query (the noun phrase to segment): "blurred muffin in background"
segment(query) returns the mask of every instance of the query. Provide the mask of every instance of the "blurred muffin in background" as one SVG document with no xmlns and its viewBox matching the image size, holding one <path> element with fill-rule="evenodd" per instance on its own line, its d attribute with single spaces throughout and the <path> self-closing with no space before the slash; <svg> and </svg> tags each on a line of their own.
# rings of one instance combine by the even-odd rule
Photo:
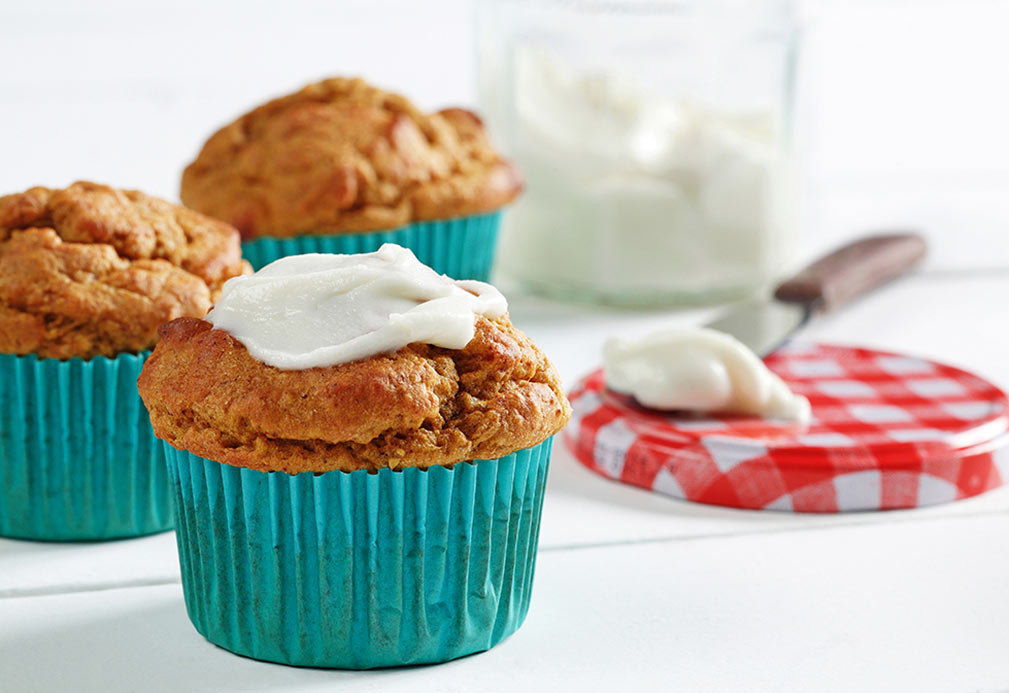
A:
<svg viewBox="0 0 1009 693">
<path fill-rule="evenodd" d="M 182 176 L 181 199 L 187 206 L 231 223 L 242 232 L 246 255 L 257 268 L 286 255 L 313 252 L 355 253 L 372 251 L 389 241 L 411 248 L 420 260 L 438 271 L 460 279 L 486 279 L 489 274 L 502 207 L 514 199 L 523 187 L 520 172 L 494 149 L 480 119 L 470 111 L 454 107 L 426 115 L 404 97 L 374 87 L 360 79 L 332 78 L 307 86 L 293 94 L 270 101 L 214 133 Z"/>
</svg>

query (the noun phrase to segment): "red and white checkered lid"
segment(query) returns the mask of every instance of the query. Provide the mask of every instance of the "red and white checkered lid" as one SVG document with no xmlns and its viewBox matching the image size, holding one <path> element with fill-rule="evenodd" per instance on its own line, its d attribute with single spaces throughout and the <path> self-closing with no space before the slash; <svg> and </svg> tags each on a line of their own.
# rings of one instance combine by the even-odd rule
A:
<svg viewBox="0 0 1009 693">
<path fill-rule="evenodd" d="M 744 508 L 821 512 L 907 508 L 946 502 L 977 495 L 1004 483 L 1009 476 L 1009 400 L 1004 392 L 977 376 L 949 366 L 917 358 L 867 349 L 792 343 L 764 360 L 795 392 L 809 398 L 814 419 L 806 425 L 739 416 L 702 417 L 680 413 L 669 414 L 643 408 L 630 397 L 607 390 L 601 370 L 586 377 L 570 394 L 574 415 L 563 436 L 580 462 L 608 478 L 696 502 Z"/>
</svg>

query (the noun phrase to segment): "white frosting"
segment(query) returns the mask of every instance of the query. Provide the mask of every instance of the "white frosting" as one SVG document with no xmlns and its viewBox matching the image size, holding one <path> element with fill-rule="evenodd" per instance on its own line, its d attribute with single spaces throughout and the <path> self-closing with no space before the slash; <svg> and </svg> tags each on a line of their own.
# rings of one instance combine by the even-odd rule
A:
<svg viewBox="0 0 1009 693">
<path fill-rule="evenodd" d="M 730 335 L 706 328 L 670 328 L 656 332 L 638 340 L 612 338 L 605 343 L 603 350 L 606 384 L 613 390 L 633 395 L 643 405 L 658 409 L 737 413 L 804 422 L 810 419 L 810 405 L 805 397 L 792 393 L 782 379 L 771 372 L 757 356 L 739 341 Z"/>
<path fill-rule="evenodd" d="M 286 370 L 330 366 L 397 350 L 410 343 L 424 343 L 451 349 L 463 349 L 474 336 L 476 314 L 496 319 L 507 311 L 507 301 L 495 287 L 476 281 L 455 281 L 420 263 L 409 249 L 386 243 L 376 252 L 356 255 L 306 254 L 279 259 L 251 275 L 232 278 L 225 283 L 222 294 L 206 320 L 238 339 L 258 361 Z"/>
</svg>

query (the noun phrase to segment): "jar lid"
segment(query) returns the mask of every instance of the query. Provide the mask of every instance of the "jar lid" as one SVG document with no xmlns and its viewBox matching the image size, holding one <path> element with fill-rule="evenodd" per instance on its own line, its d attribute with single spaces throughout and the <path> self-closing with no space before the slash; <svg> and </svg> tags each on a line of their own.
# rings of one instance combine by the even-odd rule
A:
<svg viewBox="0 0 1009 693">
<path fill-rule="evenodd" d="M 807 425 L 745 416 L 668 413 L 645 409 L 632 398 L 606 389 L 601 369 L 584 378 L 570 394 L 574 414 L 562 437 L 579 461 L 605 477 L 690 501 L 741 508 L 825 512 L 919 507 L 970 497 L 1001 485 L 1009 474 L 1009 400 L 1003 391 L 977 376 L 954 367 L 914 357 L 867 349 L 795 342 L 771 354 L 764 362 L 796 392 L 809 398 L 813 418 Z"/>
</svg>

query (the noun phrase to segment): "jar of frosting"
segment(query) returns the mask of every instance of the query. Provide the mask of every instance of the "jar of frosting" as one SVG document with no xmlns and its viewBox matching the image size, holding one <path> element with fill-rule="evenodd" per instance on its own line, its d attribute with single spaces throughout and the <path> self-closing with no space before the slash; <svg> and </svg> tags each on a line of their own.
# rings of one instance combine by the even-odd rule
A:
<svg viewBox="0 0 1009 693">
<path fill-rule="evenodd" d="M 526 175 L 526 193 L 507 220 L 498 256 L 501 278 L 542 294 L 614 304 L 637 305 L 709 302 L 749 295 L 768 284 L 788 263 L 795 244 L 797 196 L 791 150 L 791 114 L 797 35 L 793 3 L 788 0 L 694 0 L 562 1 L 482 0 L 478 14 L 480 101 L 491 126 Z"/>
</svg>

